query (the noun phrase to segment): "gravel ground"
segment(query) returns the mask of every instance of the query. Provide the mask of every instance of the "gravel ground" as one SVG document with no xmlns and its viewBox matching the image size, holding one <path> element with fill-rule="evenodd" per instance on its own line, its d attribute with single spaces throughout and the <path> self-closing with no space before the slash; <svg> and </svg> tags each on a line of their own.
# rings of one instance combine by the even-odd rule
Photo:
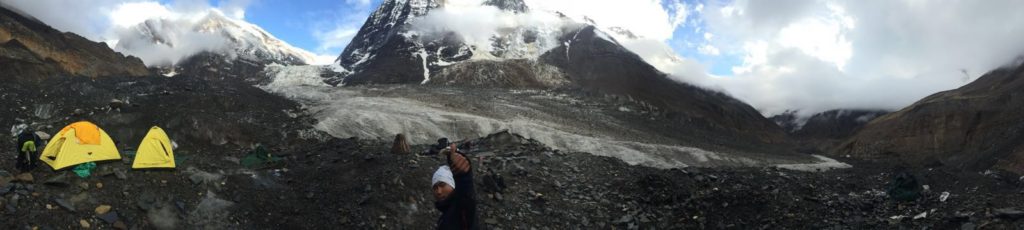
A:
<svg viewBox="0 0 1024 230">
<path fill-rule="evenodd" d="M 188 93 L 208 88 L 227 98 L 215 100 L 187 100 L 168 109 L 208 109 L 191 118 L 216 117 L 221 126 L 181 126 L 177 128 L 236 134 L 207 136 L 229 140 L 218 145 L 200 135 L 170 134 L 180 143 L 175 155 L 182 161 L 175 170 L 130 170 L 130 156 L 120 161 L 101 162 L 90 178 L 81 178 L 67 171 L 55 172 L 44 166 L 32 171 L 32 181 L 17 180 L 9 133 L 0 147 L 0 199 L 0 229 L 126 228 L 135 229 L 422 229 L 432 226 L 438 216 L 429 191 L 430 174 L 444 161 L 439 157 L 417 154 L 390 154 L 390 141 L 330 138 L 327 134 L 309 130 L 317 122 L 306 116 L 297 105 L 246 85 L 156 80 L 152 87 L 175 84 L 184 88 L 167 87 L 170 95 L 159 94 L 139 97 L 179 96 L 183 98 L 209 97 L 210 93 Z M 465 142 L 474 167 L 481 224 L 488 229 L 949 229 L 1010 229 L 1024 227 L 1024 183 L 1019 175 L 996 171 L 980 172 L 962 171 L 938 166 L 930 168 L 904 166 L 893 160 L 864 161 L 839 158 L 854 168 L 817 172 L 791 171 L 772 167 L 658 168 L 628 164 L 619 159 L 580 152 L 558 151 L 539 142 L 508 133 L 499 133 Z M 107 99 L 92 99 L 84 108 L 86 117 L 110 124 L 110 133 L 147 126 L 146 121 L 124 120 L 125 114 L 163 114 L 168 111 L 142 103 L 134 111 L 104 112 Z M 898 174 L 912 175 L 919 183 L 920 197 L 910 201 L 896 201 L 887 194 Z M 280 161 L 249 168 L 239 164 L 254 143 L 263 143 Z M 16 100 L 3 100 L 5 127 L 13 120 L 29 117 Z M 35 119 L 37 127 L 60 126 L 75 108 L 60 108 L 48 119 Z M 5 94 L 33 95 L 33 90 L 3 90 Z M 247 128 L 270 128 L 275 132 L 259 133 Z M 100 86 L 98 92 L 126 92 Z M 424 145 L 414 145 L 415 153 L 428 148 Z M 232 113 L 248 119 L 227 119 Z M 217 127 L 249 127 L 231 129 Z"/>
</svg>

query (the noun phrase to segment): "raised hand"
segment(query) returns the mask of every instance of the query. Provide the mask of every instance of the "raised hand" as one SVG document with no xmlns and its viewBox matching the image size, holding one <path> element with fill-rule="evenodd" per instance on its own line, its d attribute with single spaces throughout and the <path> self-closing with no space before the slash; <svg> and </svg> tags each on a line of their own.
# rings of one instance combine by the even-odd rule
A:
<svg viewBox="0 0 1024 230">
<path fill-rule="evenodd" d="M 456 145 L 451 143 L 450 150 L 451 151 L 447 151 L 450 164 L 449 166 L 454 174 L 460 174 L 469 172 L 471 166 L 469 162 L 464 155 L 456 152 Z"/>
</svg>

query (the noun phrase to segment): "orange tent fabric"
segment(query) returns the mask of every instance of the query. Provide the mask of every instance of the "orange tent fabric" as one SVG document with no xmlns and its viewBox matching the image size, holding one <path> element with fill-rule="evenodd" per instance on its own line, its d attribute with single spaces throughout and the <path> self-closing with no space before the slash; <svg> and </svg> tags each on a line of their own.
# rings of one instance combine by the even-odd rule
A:
<svg viewBox="0 0 1024 230">
<path fill-rule="evenodd" d="M 100 128 L 95 125 L 89 122 L 81 121 L 69 125 L 63 128 L 59 133 L 63 133 L 71 129 L 75 129 L 75 136 L 79 142 L 78 144 L 99 145 L 101 142 Z"/>
</svg>

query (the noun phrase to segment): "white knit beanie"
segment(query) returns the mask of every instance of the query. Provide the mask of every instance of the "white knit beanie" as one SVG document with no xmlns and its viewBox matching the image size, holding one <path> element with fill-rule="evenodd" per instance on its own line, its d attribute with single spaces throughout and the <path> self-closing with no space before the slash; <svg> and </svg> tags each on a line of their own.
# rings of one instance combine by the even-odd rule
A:
<svg viewBox="0 0 1024 230">
<path fill-rule="evenodd" d="M 432 180 L 431 186 L 433 186 L 440 182 L 444 182 L 450 186 L 454 189 L 455 185 L 453 174 L 450 169 L 449 166 L 445 165 L 438 168 L 433 175 Z"/>
</svg>

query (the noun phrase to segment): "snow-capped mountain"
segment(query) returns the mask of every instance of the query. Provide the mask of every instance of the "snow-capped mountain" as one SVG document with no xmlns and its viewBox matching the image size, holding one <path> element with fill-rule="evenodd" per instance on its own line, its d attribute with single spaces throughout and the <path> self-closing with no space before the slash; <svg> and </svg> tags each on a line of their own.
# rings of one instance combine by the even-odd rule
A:
<svg viewBox="0 0 1024 230">
<path fill-rule="evenodd" d="M 571 47 L 574 36 L 563 38 L 567 34 L 576 34 L 587 27 L 596 27 L 595 35 L 618 46 L 623 46 L 632 51 L 642 38 L 623 27 L 602 27 L 588 17 L 571 18 L 559 12 L 533 10 L 522 0 L 451 1 L 439 0 L 395 0 L 383 2 L 369 18 L 350 44 L 338 58 L 336 64 L 351 73 L 328 81 L 333 84 L 345 83 L 350 84 L 375 83 L 406 83 L 411 82 L 443 84 L 454 83 L 443 79 L 452 72 L 462 73 L 495 72 L 493 63 L 483 65 L 489 69 L 481 70 L 466 67 L 496 61 L 512 60 L 518 64 L 507 66 L 512 73 L 524 68 L 538 70 L 546 74 L 537 77 L 554 84 L 549 78 L 560 78 L 551 74 L 551 63 L 538 62 L 539 58 L 547 52 L 562 46 Z M 668 49 L 663 54 L 645 61 L 660 69 L 682 65 L 677 56 Z M 489 17 L 481 22 L 467 22 L 464 18 Z M 453 76 L 466 83 L 464 76 Z M 638 44 L 645 49 L 650 49 L 648 44 Z M 629 41 L 622 44 L 618 40 Z M 476 79 L 486 81 L 493 79 Z"/>
<path fill-rule="evenodd" d="M 149 19 L 120 33 L 120 39 L 115 48 L 116 50 L 143 58 L 148 66 L 158 68 L 166 75 L 186 73 L 197 74 L 213 74 L 219 76 L 248 75 L 261 71 L 267 64 L 301 65 L 313 63 L 315 57 L 312 53 L 292 46 L 272 35 L 256 25 L 240 20 L 227 17 L 219 10 L 209 10 L 206 14 L 192 17 Z"/>
<path fill-rule="evenodd" d="M 374 83 L 399 83 L 412 82 L 427 83 L 431 81 L 431 76 L 441 74 L 449 67 L 456 69 L 465 69 L 457 65 L 467 61 L 535 60 L 548 51 L 562 45 L 560 36 L 579 26 L 553 12 L 530 12 L 528 7 L 520 0 L 485 0 L 482 6 L 456 2 L 428 0 L 396 0 L 384 2 L 368 19 L 360 31 L 336 61 L 342 66 L 353 73 L 344 79 L 347 84 Z M 486 22 L 462 24 L 451 22 L 463 17 L 477 16 L 494 18 Z M 530 69 L 547 69 L 535 63 L 528 63 Z M 403 74 L 412 72 L 419 73 L 414 75 Z"/>
<path fill-rule="evenodd" d="M 574 19 L 557 12 L 532 10 L 521 0 L 459 1 L 425 0 L 385 0 L 369 18 L 336 62 L 346 72 L 326 81 L 332 85 L 413 84 L 553 89 L 593 95 L 600 95 L 637 102 L 672 121 L 662 127 L 686 127 L 684 132 L 664 130 L 673 134 L 673 139 L 695 144 L 754 150 L 771 143 L 775 144 L 788 142 L 784 131 L 748 105 L 727 95 L 673 80 L 619 42 L 616 37 L 629 38 L 627 28 L 614 29 L 615 36 L 604 31 L 592 21 Z M 485 17 L 489 20 L 467 20 Z"/>
</svg>

